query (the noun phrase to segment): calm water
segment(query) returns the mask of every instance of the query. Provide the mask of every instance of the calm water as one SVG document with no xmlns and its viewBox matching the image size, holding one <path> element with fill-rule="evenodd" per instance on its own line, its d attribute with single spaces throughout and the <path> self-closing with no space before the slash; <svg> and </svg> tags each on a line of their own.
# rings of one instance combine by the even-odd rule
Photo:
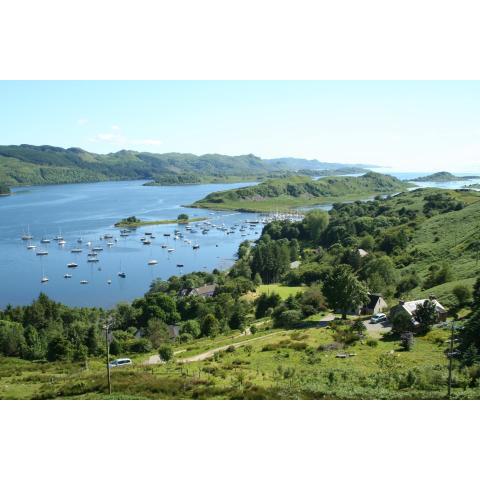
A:
<svg viewBox="0 0 480 480">
<path fill-rule="evenodd" d="M 168 279 L 172 275 L 202 270 L 209 271 L 215 268 L 224 269 L 232 265 L 240 241 L 247 239 L 255 240 L 262 228 L 247 229 L 243 238 L 238 230 L 232 235 L 213 228 L 204 236 L 199 225 L 191 224 L 199 233 L 190 233 L 175 224 L 143 227 L 127 238 L 119 237 L 119 230 L 112 226 L 119 219 L 132 215 L 148 220 L 173 219 L 180 213 L 209 218 L 213 224 L 229 226 L 242 223 L 247 219 L 255 219 L 258 215 L 184 208 L 182 204 L 189 204 L 211 192 L 244 186 L 251 183 L 160 187 L 142 187 L 142 181 L 128 181 L 87 184 L 32 187 L 14 189 L 15 195 L 0 198 L 0 307 L 29 304 L 42 291 L 54 299 L 70 305 L 110 307 L 121 301 L 128 301 L 143 295 L 154 278 Z M 47 249 L 49 254 L 43 257 L 37 256 L 35 250 L 27 250 L 28 243 L 19 239 L 28 227 L 34 238 L 32 242 L 38 250 Z M 99 255 L 99 263 L 87 263 L 87 240 L 104 249 Z M 478 180 L 417 185 L 447 188 L 458 188 Z M 180 228 L 188 239 L 201 246 L 196 251 L 182 239 L 174 241 L 173 234 L 174 228 Z M 62 248 L 54 240 L 48 245 L 39 244 L 42 237 L 52 238 L 61 232 L 67 243 Z M 145 231 L 151 231 L 155 236 L 151 246 L 142 245 L 140 239 Z M 107 240 L 99 240 L 105 234 L 113 234 L 117 240 L 112 247 L 107 247 Z M 384 172 L 405 179 L 417 177 L 420 173 L 400 173 Z M 71 254 L 71 248 L 82 247 L 83 253 Z M 166 248 L 160 248 L 163 243 L 176 250 L 169 254 Z M 69 261 L 80 265 L 75 269 L 67 269 Z M 125 280 L 117 276 L 121 268 L 127 275 Z M 154 266 L 146 265 L 151 258 L 159 263 Z M 44 273 L 49 279 L 48 283 L 40 283 Z M 64 279 L 64 273 L 72 274 L 72 279 Z M 83 239 L 83 245 L 76 244 L 79 237 Z M 81 285 L 80 280 L 87 280 L 89 284 Z M 166 238 L 163 233 L 172 233 Z M 322 206 L 327 210 L 332 206 Z M 176 264 L 184 264 L 181 269 Z"/>
<path fill-rule="evenodd" d="M 226 268 L 231 265 L 240 242 L 246 239 L 256 239 L 262 228 L 247 229 L 243 238 L 238 230 L 230 235 L 213 228 L 206 236 L 193 224 L 198 233 L 189 233 L 175 224 L 139 228 L 136 233 L 126 238 L 119 237 L 119 230 L 112 226 L 119 219 L 132 215 L 148 220 L 175 219 L 180 212 L 194 216 L 206 216 L 214 224 L 228 226 L 256 218 L 255 214 L 216 212 L 181 207 L 205 196 L 210 192 L 243 186 L 250 184 L 204 185 L 165 187 L 143 187 L 141 181 L 31 187 L 14 189 L 15 195 L 0 198 L 0 306 L 29 304 L 42 291 L 54 299 L 70 305 L 110 307 L 120 301 L 127 301 L 143 295 L 154 278 L 168 279 L 171 275 L 215 268 Z M 27 250 L 28 243 L 19 239 L 28 227 L 34 238 L 32 243 L 37 245 L 37 251 L 45 248 L 49 253 L 46 257 L 37 256 L 35 250 Z M 99 254 L 99 263 L 87 263 L 88 241 L 105 249 Z M 174 240 L 173 231 L 178 227 L 188 238 L 201 247 L 197 251 L 182 240 Z M 43 236 L 50 238 L 58 235 L 60 231 L 67 243 L 62 247 L 54 241 L 47 245 L 39 244 Z M 140 240 L 144 231 L 151 231 L 155 236 L 151 246 L 144 246 Z M 106 245 L 107 241 L 99 237 L 109 233 L 114 235 L 117 240 L 111 248 Z M 83 248 L 83 252 L 75 254 L 69 251 L 77 246 Z M 125 280 L 117 276 L 120 268 L 127 273 Z M 80 265 L 75 269 L 66 268 L 70 261 Z M 161 247 L 163 243 L 176 250 L 172 253 Z M 147 266 L 149 259 L 157 259 L 158 265 Z M 43 272 L 49 279 L 48 283 L 41 284 Z M 65 272 L 73 275 L 71 279 L 64 279 Z M 83 245 L 76 244 L 79 237 L 83 239 Z M 81 285 L 79 280 L 87 280 L 89 284 Z M 171 233 L 172 237 L 164 237 L 163 233 Z M 184 264 L 183 268 L 176 267 L 178 263 Z"/>
</svg>

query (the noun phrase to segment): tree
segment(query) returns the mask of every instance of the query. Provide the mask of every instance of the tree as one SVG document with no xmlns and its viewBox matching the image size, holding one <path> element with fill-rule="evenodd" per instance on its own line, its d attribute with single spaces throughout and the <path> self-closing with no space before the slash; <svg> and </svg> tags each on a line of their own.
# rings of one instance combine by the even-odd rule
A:
<svg viewBox="0 0 480 480">
<path fill-rule="evenodd" d="M 65 361 L 70 359 L 72 354 L 72 346 L 68 340 L 59 334 L 52 338 L 48 344 L 47 351 L 47 357 L 48 361 Z"/>
<path fill-rule="evenodd" d="M 391 258 L 385 255 L 378 257 L 370 257 L 367 261 L 363 269 L 363 275 L 371 291 L 375 292 L 379 292 L 384 294 L 393 293 L 392 288 L 396 285 L 397 279 L 397 273 L 393 262 Z"/>
<path fill-rule="evenodd" d="M 467 304 L 471 298 L 472 297 L 472 293 L 469 287 L 465 285 L 458 285 L 453 288 L 452 292 L 456 298 L 458 308 L 459 307 L 461 307 Z"/>
<path fill-rule="evenodd" d="M 98 337 L 98 333 L 96 327 L 93 325 L 88 329 L 85 341 L 85 345 L 87 346 L 89 355 L 93 356 L 97 355 L 100 349 L 100 341 Z"/>
<path fill-rule="evenodd" d="M 366 303 L 369 299 L 367 289 L 364 283 L 360 282 L 349 265 L 337 265 L 327 277 L 324 284 L 323 292 L 331 309 L 342 313 L 342 318 L 346 319 L 347 313 Z"/>
<path fill-rule="evenodd" d="M 173 357 L 174 356 L 174 352 L 172 346 L 169 344 L 163 344 L 159 349 L 159 356 L 161 360 L 165 362 L 169 362 Z"/>
<path fill-rule="evenodd" d="M 369 234 L 365 234 L 361 239 L 359 243 L 359 248 L 361 248 L 368 252 L 372 251 L 374 249 L 375 243 L 374 238 Z"/>
<path fill-rule="evenodd" d="M 412 317 L 403 309 L 391 316 L 392 332 L 399 334 L 412 331 L 413 327 Z"/>
<path fill-rule="evenodd" d="M 0 321 L 0 353 L 6 356 L 21 356 L 25 349 L 25 342 L 23 326 L 16 322 Z"/>
<path fill-rule="evenodd" d="M 305 227 L 308 232 L 311 239 L 315 242 L 319 241 L 323 232 L 324 232 L 328 225 L 329 221 L 329 217 L 328 213 L 323 210 L 315 209 L 317 210 L 310 210 L 306 215 L 303 221 Z"/>
<path fill-rule="evenodd" d="M 256 308 L 255 315 L 257 319 L 265 316 L 268 309 L 277 307 L 281 302 L 281 298 L 279 294 L 275 292 L 269 293 L 264 292 L 257 298 L 256 303 Z"/>
<path fill-rule="evenodd" d="M 201 335 L 201 331 L 200 324 L 197 320 L 189 320 L 181 324 L 180 331 L 181 334 L 188 334 L 192 336 L 192 338 L 197 338 Z"/>
<path fill-rule="evenodd" d="M 148 322 L 146 330 L 146 335 L 152 344 L 153 348 L 157 348 L 164 342 L 168 341 L 170 337 L 167 325 L 163 321 L 156 318 L 151 318 Z"/>
<path fill-rule="evenodd" d="M 288 328 L 292 328 L 300 322 L 303 318 L 302 313 L 298 310 L 286 310 L 281 312 L 279 316 L 275 317 L 274 322 L 274 326 L 277 327 Z"/>
<path fill-rule="evenodd" d="M 217 318 L 212 314 L 207 314 L 203 319 L 201 325 L 201 329 L 202 335 L 207 336 L 213 337 L 217 335 L 220 331 L 220 324 Z"/>
<path fill-rule="evenodd" d="M 428 332 L 431 328 L 437 321 L 438 317 L 435 303 L 431 300 L 428 299 L 422 304 L 417 305 L 416 309 L 413 313 L 413 317 L 418 323 L 418 329 L 420 333 L 424 333 Z"/>
<path fill-rule="evenodd" d="M 189 220 L 189 216 L 187 214 L 183 213 L 182 213 L 178 215 L 177 220 L 181 222 L 187 222 Z"/>
</svg>

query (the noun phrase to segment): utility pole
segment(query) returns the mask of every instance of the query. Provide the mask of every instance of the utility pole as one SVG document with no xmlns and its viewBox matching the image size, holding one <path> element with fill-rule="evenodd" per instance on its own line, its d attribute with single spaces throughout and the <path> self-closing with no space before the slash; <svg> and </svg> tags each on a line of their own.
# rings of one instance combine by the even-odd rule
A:
<svg viewBox="0 0 480 480">
<path fill-rule="evenodd" d="M 108 390 L 110 396 L 112 392 L 111 382 L 110 369 L 109 342 L 109 329 L 113 324 L 113 322 L 111 318 L 109 318 L 103 328 L 104 328 L 105 332 L 106 352 L 106 360 L 107 376 Z"/>
<path fill-rule="evenodd" d="M 451 397 L 451 393 L 452 375 L 453 361 L 454 351 L 453 353 L 454 336 L 455 326 L 456 314 L 455 314 L 452 320 L 451 327 L 450 347 L 449 354 L 449 364 L 448 385 L 448 393 L 447 395 L 449 400 Z"/>
</svg>

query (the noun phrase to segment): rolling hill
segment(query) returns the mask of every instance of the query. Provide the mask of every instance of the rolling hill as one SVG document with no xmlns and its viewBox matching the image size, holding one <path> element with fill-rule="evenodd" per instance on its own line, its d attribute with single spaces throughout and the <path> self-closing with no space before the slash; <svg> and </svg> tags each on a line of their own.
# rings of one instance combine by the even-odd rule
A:
<svg viewBox="0 0 480 480">
<path fill-rule="evenodd" d="M 419 177 L 411 180 L 417 182 L 446 182 L 453 181 L 466 180 L 480 178 L 479 176 L 472 175 L 468 176 L 457 176 L 449 172 L 444 171 L 440 172 L 437 172 L 427 176 Z"/>
<path fill-rule="evenodd" d="M 214 154 L 196 155 L 188 153 L 153 153 L 124 150 L 108 154 L 98 154 L 89 152 L 79 148 L 63 148 L 47 145 L 41 146 L 21 145 L 0 146 L 0 183 L 11 186 L 38 184 L 72 183 L 117 180 L 151 179 L 150 185 L 227 182 L 257 180 L 288 175 L 300 168 L 298 162 L 284 158 L 281 163 L 263 160 L 253 154 L 233 156 Z M 324 168 L 353 168 L 350 165 L 319 163 Z M 308 168 L 312 169 L 311 162 L 306 161 Z M 314 168 L 311 175 L 315 175 L 318 169 Z"/>
<path fill-rule="evenodd" d="M 410 185 L 391 176 L 370 172 L 358 177 L 327 177 L 315 180 L 305 176 L 300 176 L 269 180 L 258 185 L 219 192 L 215 192 L 196 202 L 192 206 L 202 208 L 249 211 L 270 211 L 295 208 L 310 205 L 317 205 L 335 202 L 354 200 L 368 197 L 372 195 L 397 193 L 407 189 Z"/>
</svg>

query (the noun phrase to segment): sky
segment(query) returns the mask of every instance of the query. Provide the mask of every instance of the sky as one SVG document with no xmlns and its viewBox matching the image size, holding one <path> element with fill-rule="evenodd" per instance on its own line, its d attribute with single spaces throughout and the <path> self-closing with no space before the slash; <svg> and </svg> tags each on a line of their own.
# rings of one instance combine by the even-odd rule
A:
<svg viewBox="0 0 480 480">
<path fill-rule="evenodd" d="M 401 171 L 423 172 L 445 170 L 456 172 L 480 172 L 480 81 L 102 81 L 0 81 L 0 145 L 18 144 L 51 145 L 63 147 L 79 147 L 92 152 L 105 153 L 126 149 L 155 152 L 219 153 L 233 155 L 252 153 L 263 158 L 296 157 L 332 162 L 373 164 Z"/>
</svg>

